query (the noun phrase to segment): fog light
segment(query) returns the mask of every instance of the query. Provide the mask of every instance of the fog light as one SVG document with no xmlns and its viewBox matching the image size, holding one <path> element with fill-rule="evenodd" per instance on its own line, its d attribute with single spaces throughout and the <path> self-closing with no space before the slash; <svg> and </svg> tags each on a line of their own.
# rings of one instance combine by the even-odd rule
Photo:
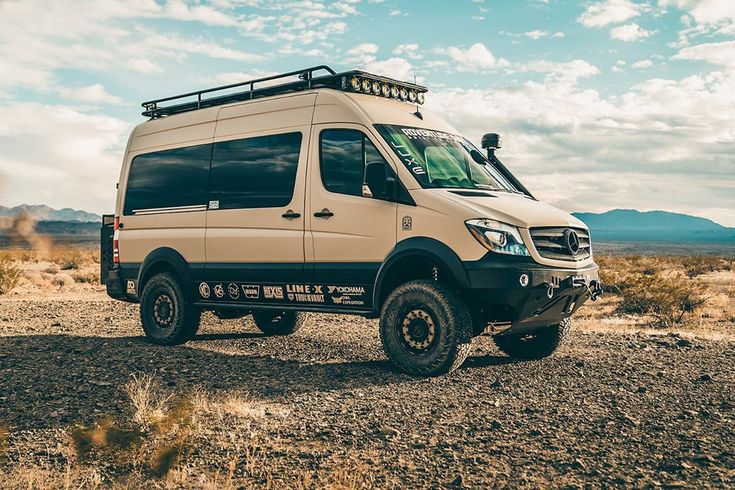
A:
<svg viewBox="0 0 735 490">
<path fill-rule="evenodd" d="M 522 287 L 526 287 L 529 283 L 529 276 L 525 273 L 521 275 L 519 279 L 519 282 Z"/>
</svg>

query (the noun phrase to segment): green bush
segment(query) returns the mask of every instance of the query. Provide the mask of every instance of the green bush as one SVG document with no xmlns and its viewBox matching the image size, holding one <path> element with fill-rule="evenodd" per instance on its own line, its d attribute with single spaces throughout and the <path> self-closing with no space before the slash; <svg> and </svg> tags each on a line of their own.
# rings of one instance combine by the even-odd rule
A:
<svg viewBox="0 0 735 490">
<path fill-rule="evenodd" d="M 618 294 L 622 298 L 616 309 L 616 313 L 640 315 L 649 315 L 654 318 L 653 325 L 663 327 L 667 327 L 682 321 L 686 313 L 692 312 L 704 303 L 704 299 L 700 298 L 697 293 L 696 283 L 680 273 L 674 273 L 666 276 L 660 274 L 652 275 L 640 274 L 630 275 L 618 285 Z"/>
</svg>

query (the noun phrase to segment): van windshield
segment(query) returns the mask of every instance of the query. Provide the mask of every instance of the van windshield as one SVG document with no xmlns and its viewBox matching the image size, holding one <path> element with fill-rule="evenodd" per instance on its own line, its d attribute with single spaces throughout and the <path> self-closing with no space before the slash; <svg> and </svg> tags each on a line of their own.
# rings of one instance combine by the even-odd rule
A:
<svg viewBox="0 0 735 490">
<path fill-rule="evenodd" d="M 464 137 L 450 133 L 405 126 L 380 124 L 375 127 L 404 164 L 411 172 L 423 188 L 469 188 L 511 192 L 518 192 L 512 184 Z M 481 159 L 483 163 L 478 163 L 475 158 Z"/>
</svg>

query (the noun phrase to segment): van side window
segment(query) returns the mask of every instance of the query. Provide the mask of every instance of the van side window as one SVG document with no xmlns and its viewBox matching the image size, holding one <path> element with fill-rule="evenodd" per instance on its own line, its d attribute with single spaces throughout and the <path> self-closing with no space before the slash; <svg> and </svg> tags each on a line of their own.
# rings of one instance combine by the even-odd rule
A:
<svg viewBox="0 0 735 490">
<path fill-rule="evenodd" d="M 322 181 L 326 189 L 332 192 L 350 195 L 362 196 L 362 188 L 364 181 L 364 171 L 366 163 L 386 161 L 373 144 L 362 132 L 356 130 L 342 129 L 329 129 L 322 131 L 320 138 L 320 161 Z"/>
<path fill-rule="evenodd" d="M 272 135 L 215 143 L 211 167 L 209 200 L 218 200 L 220 209 L 280 207 L 288 205 L 292 200 L 301 146 L 302 136 L 300 132 Z"/>
<path fill-rule="evenodd" d="M 207 182 L 211 153 L 211 144 L 165 150 L 136 156 L 131 163 L 131 167 L 128 178 L 123 215 L 129 215 L 138 210 L 198 205 L 205 205 L 207 201 Z"/>
</svg>

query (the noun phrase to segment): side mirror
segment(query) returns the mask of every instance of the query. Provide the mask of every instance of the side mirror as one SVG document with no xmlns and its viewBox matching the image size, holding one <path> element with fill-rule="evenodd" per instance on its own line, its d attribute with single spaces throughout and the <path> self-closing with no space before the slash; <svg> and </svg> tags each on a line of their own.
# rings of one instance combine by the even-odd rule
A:
<svg viewBox="0 0 735 490">
<path fill-rule="evenodd" d="M 363 196 L 379 199 L 389 199 L 393 197 L 395 186 L 395 181 L 391 175 L 387 166 L 384 162 L 371 162 L 366 165 L 365 172 L 365 176 L 363 188 Z"/>
<path fill-rule="evenodd" d="M 501 136 L 497 133 L 487 133 L 483 135 L 481 142 L 481 148 L 489 150 L 496 150 L 502 148 L 502 141 Z"/>
</svg>

